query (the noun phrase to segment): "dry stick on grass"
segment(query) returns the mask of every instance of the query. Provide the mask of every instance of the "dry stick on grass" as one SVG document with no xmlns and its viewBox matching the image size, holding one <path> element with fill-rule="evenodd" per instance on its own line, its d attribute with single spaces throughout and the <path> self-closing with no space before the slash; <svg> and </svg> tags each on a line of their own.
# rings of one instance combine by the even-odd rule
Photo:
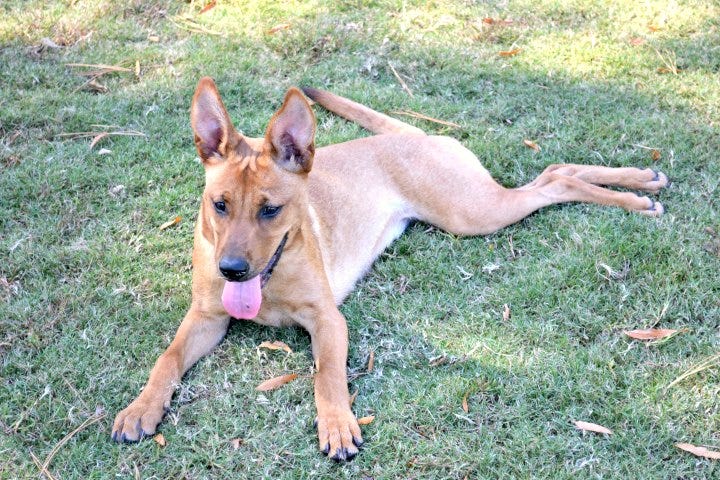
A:
<svg viewBox="0 0 720 480">
<path fill-rule="evenodd" d="M 141 132 L 132 130 L 126 131 L 119 131 L 103 132 L 95 131 L 79 132 L 61 133 L 56 136 L 61 137 L 68 138 L 72 139 L 90 137 L 95 137 L 102 134 L 106 134 L 108 136 L 139 136 L 146 137 L 147 135 Z"/>
<path fill-rule="evenodd" d="M 177 22 L 172 18 L 168 17 L 168 19 L 172 24 L 181 29 L 183 29 L 192 33 L 202 33 L 211 35 L 218 36 L 225 38 L 227 35 L 223 33 L 210 30 L 204 27 L 199 23 L 191 19 L 183 17 L 176 17 Z"/>
<path fill-rule="evenodd" d="M 455 123 L 447 121 L 436 119 L 423 114 L 408 110 L 403 110 L 399 111 L 391 111 L 390 113 L 394 114 L 403 115 L 436 123 L 443 125 L 448 126 L 455 128 L 462 128 L 461 126 Z"/>
<path fill-rule="evenodd" d="M 39 466 L 41 473 L 48 475 L 49 479 L 54 477 L 49 473 L 48 468 L 54 457 L 57 453 L 74 435 L 102 419 L 107 415 L 103 413 L 101 414 L 92 416 L 85 420 L 81 425 L 61 439 L 48 455 L 43 464 Z"/>
<path fill-rule="evenodd" d="M 113 72 L 132 72 L 133 70 L 129 68 L 118 66 L 113 65 L 97 64 L 73 63 L 69 63 L 65 65 L 69 67 L 86 68 L 93 68 L 98 70 L 93 70 L 86 72 L 81 73 L 81 75 L 90 76 L 98 76 Z"/>
<path fill-rule="evenodd" d="M 681 375 L 674 380 L 665 388 L 665 393 L 672 387 L 689 377 L 694 375 L 714 366 L 720 359 L 720 354 L 716 354 L 703 361 L 699 364 L 694 367 Z"/>
<path fill-rule="evenodd" d="M 402 79 L 393 66 L 389 61 L 388 64 L 392 72 L 400 84 L 403 89 L 408 93 L 411 98 L 414 98 L 414 95 L 403 79 Z"/>
<path fill-rule="evenodd" d="M 25 419 L 28 415 L 31 410 L 36 407 L 39 402 L 45 397 L 51 393 L 49 386 L 47 386 L 44 391 L 35 401 L 29 408 L 22 412 L 19 418 L 16 422 L 12 427 L 13 433 L 17 433 L 20 426 Z"/>
<path fill-rule="evenodd" d="M 56 480 L 55 478 L 49 470 L 45 467 L 42 464 L 35 454 L 34 454 L 31 449 L 30 454 L 30 455 L 33 461 L 39 470 L 41 475 L 45 475 L 48 479 L 52 480 Z"/>
<path fill-rule="evenodd" d="M 84 83 L 76 88 L 73 92 L 74 93 L 88 86 L 92 86 L 97 89 L 99 85 L 96 81 L 98 78 L 106 74 L 111 73 L 133 72 L 133 70 L 129 68 L 114 65 L 96 64 L 74 63 L 69 63 L 65 66 L 77 68 L 92 68 L 97 69 L 79 73 L 90 78 Z M 100 86 L 105 88 L 104 86 Z"/>
<path fill-rule="evenodd" d="M 677 66 L 676 60 L 670 56 L 676 57 L 674 52 L 668 53 L 667 57 L 662 54 L 656 47 L 654 49 L 657 55 L 665 66 L 658 69 L 658 73 L 671 73 L 677 76 L 680 70 Z"/>
</svg>

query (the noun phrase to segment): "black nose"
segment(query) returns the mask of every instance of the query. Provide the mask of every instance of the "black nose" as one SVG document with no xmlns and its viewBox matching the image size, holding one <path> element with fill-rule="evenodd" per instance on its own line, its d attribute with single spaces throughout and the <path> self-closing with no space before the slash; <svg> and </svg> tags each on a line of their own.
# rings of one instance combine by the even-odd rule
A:
<svg viewBox="0 0 720 480">
<path fill-rule="evenodd" d="M 229 257 L 223 257 L 219 263 L 219 269 L 222 275 L 229 281 L 242 281 L 249 271 L 250 267 L 248 263 L 244 258 L 236 257 L 235 258 Z"/>
</svg>

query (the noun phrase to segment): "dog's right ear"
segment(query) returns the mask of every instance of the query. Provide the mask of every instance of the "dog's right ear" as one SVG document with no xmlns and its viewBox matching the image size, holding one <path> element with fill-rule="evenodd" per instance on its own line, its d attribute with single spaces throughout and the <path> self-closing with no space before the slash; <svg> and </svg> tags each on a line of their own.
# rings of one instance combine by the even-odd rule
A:
<svg viewBox="0 0 720 480">
<path fill-rule="evenodd" d="M 233 126 L 214 82 L 210 77 L 204 77 L 199 82 L 192 101 L 191 112 L 191 123 L 194 134 L 194 140 L 200 157 L 204 164 L 222 160 L 233 146 L 238 135 Z"/>
</svg>

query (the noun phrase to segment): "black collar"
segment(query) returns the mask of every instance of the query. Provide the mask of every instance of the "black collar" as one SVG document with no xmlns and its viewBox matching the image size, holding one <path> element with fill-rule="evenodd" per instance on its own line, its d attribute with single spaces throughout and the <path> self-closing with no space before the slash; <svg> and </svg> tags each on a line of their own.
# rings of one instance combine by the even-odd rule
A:
<svg viewBox="0 0 720 480">
<path fill-rule="evenodd" d="M 265 286 L 269 279 L 282 254 L 285 245 L 288 238 L 289 232 L 286 233 L 280 243 L 264 270 L 260 273 L 261 277 L 261 288 Z"/>
</svg>

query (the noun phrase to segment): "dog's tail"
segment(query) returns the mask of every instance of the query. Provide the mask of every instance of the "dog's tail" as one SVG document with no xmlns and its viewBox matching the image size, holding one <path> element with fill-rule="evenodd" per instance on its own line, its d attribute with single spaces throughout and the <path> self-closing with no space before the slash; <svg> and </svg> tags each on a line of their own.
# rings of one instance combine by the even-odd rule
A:
<svg viewBox="0 0 720 480">
<path fill-rule="evenodd" d="M 426 134 L 423 130 L 381 113 L 343 97 L 330 93 L 330 92 L 309 87 L 302 87 L 303 92 L 312 100 L 321 105 L 330 111 L 346 119 L 356 123 L 368 130 L 376 134 L 395 133 L 405 133 Z"/>
</svg>

